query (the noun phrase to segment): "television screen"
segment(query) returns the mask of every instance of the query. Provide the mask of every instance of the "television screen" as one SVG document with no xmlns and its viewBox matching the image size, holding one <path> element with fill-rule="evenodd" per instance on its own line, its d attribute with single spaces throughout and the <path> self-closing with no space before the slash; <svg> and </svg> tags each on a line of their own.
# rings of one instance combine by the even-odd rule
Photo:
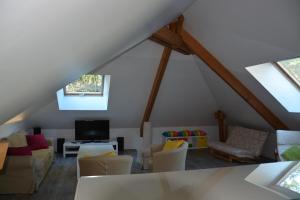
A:
<svg viewBox="0 0 300 200">
<path fill-rule="evenodd" d="M 91 141 L 98 140 L 109 140 L 109 120 L 96 120 L 90 121 L 76 120 L 75 123 L 75 140 L 87 140 Z"/>
</svg>

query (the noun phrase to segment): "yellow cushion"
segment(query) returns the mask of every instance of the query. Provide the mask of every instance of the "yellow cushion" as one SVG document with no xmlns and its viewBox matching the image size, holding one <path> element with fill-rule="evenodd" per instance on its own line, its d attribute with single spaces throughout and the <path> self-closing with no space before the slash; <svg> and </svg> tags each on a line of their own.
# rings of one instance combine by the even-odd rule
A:
<svg viewBox="0 0 300 200">
<path fill-rule="evenodd" d="M 26 138 L 25 132 L 21 132 L 23 131 L 15 133 L 14 133 L 11 135 L 7 137 L 7 139 L 9 143 L 9 147 L 23 147 L 28 146 Z"/>
<path fill-rule="evenodd" d="M 108 151 L 110 152 L 100 153 L 102 154 L 98 154 L 94 155 L 96 154 L 91 154 L 87 153 L 81 156 L 81 158 L 87 158 L 100 157 L 98 156 L 105 157 L 110 157 L 117 156 L 116 152 L 114 151 Z"/>
<path fill-rule="evenodd" d="M 172 140 L 174 141 L 170 140 L 167 140 L 163 148 L 163 152 L 164 151 L 174 150 L 180 147 L 184 142 L 183 140 Z"/>
<path fill-rule="evenodd" d="M 100 156 L 111 157 L 117 156 L 116 152 L 114 151 L 109 151 L 111 152 L 107 152 L 100 155 Z"/>
</svg>

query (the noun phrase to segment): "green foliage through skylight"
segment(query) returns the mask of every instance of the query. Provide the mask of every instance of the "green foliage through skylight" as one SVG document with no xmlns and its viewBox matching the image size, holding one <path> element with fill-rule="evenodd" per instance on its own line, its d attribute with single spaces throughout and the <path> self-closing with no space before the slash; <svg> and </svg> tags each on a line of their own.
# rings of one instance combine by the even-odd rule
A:
<svg viewBox="0 0 300 200">
<path fill-rule="evenodd" d="M 300 168 L 298 167 L 294 170 L 286 177 L 279 183 L 280 186 L 286 188 L 295 192 L 300 193 Z"/>
<path fill-rule="evenodd" d="M 292 59 L 281 61 L 278 62 L 279 65 L 293 81 L 296 82 L 297 85 L 300 86 L 300 58 L 294 58 L 296 59 Z"/>
<path fill-rule="evenodd" d="M 84 75 L 74 82 L 69 84 L 65 87 L 65 94 L 68 95 L 102 95 L 103 93 L 103 79 L 104 81 L 103 75 L 89 74 L 85 75 Z"/>
</svg>

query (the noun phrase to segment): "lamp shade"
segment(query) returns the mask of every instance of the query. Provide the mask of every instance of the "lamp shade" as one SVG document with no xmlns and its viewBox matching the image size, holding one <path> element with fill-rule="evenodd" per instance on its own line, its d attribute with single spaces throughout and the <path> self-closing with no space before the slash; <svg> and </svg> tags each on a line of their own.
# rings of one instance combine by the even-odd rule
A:
<svg viewBox="0 0 300 200">
<path fill-rule="evenodd" d="M 3 167 L 6 156 L 8 147 L 8 143 L 2 142 L 4 143 L 0 143 L 0 171 Z"/>
</svg>

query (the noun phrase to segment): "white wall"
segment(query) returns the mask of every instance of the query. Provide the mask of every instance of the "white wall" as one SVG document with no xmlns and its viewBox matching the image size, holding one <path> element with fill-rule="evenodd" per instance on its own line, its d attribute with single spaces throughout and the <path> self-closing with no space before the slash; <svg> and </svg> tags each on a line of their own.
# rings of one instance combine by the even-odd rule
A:
<svg viewBox="0 0 300 200">
<path fill-rule="evenodd" d="M 32 126 L 40 126 L 46 129 L 73 129 L 75 119 L 110 119 L 110 128 L 126 128 L 139 127 L 142 120 L 148 97 L 150 93 L 155 74 L 159 64 L 163 47 L 150 41 L 145 41 L 126 53 L 97 71 L 97 73 L 111 75 L 108 107 L 108 111 L 62 111 L 58 110 L 57 103 L 55 99 L 49 104 L 43 107 L 32 115 L 28 120 L 28 124 Z M 185 56 L 173 51 L 163 79 L 161 85 L 153 110 L 150 121 L 154 127 L 191 126 L 203 126 L 216 125 L 216 121 L 212 115 L 218 108 L 217 104 L 192 56 Z"/>
<path fill-rule="evenodd" d="M 1 95 L 0 108 L 1 112 L 0 119 L 0 124 L 34 104 L 45 101 L 44 97 L 55 92 L 69 82 L 77 79 L 83 74 L 92 70 L 147 38 L 161 27 L 168 23 L 181 13 L 191 4 L 193 0 L 153 0 L 149 1 L 131 0 L 81 0 L 75 1 L 71 0 L 57 1 L 24 1 L 2 0 L 0 10 L 0 28 L 1 32 L 0 39 L 1 46 L 0 51 L 0 93 L 6 95 Z"/>
<path fill-rule="evenodd" d="M 200 129 L 206 131 L 208 134 L 208 141 L 218 141 L 219 136 L 218 133 L 218 126 L 197 126 L 193 127 L 152 127 L 152 144 L 160 144 L 164 141 L 161 134 L 165 131 L 169 131 L 192 130 Z M 113 139 L 117 137 L 124 137 L 124 149 L 142 149 L 143 139 L 139 136 L 140 132 L 139 133 L 140 128 L 114 128 L 110 130 L 110 138 Z M 75 133 L 74 129 L 43 129 L 42 131 L 46 138 L 51 139 L 56 150 L 56 138 L 64 138 L 68 141 L 75 141 Z M 276 146 L 276 138 L 274 133 L 272 133 L 267 140 L 263 150 L 263 156 L 270 158 L 274 158 L 274 150 Z"/>
<path fill-rule="evenodd" d="M 0 128 L 0 138 L 6 137 L 10 135 L 15 132 L 19 131 L 20 130 L 26 130 L 26 128 L 27 128 L 25 123 L 23 122 L 16 122 L 18 123 L 7 124 L 1 125 Z"/>
<path fill-rule="evenodd" d="M 215 56 L 263 102 L 273 112 L 285 123 L 292 129 L 296 130 L 300 129 L 300 113 L 290 113 L 285 110 L 268 91 L 263 88 L 245 69 L 245 67 L 273 61 L 282 60 L 299 56 L 300 48 L 299 42 L 300 29 L 300 25 L 299 21 L 300 15 L 299 9 L 300 5 L 300 1 L 296 0 L 254 0 L 250 1 L 244 0 L 229 0 L 225 1 L 213 0 L 198 0 L 184 13 L 185 17 L 185 28 L 194 36 Z M 271 128 L 255 111 L 217 76 L 203 63 L 197 61 L 197 63 L 201 68 L 207 83 L 216 99 L 217 103 L 225 112 L 234 123 L 265 129 Z"/>
<path fill-rule="evenodd" d="M 140 149 L 140 148 L 142 144 L 142 139 L 140 136 L 140 129 L 138 128 L 114 128 L 110 129 L 110 137 L 111 139 L 115 139 L 117 137 L 124 137 L 124 142 L 125 140 L 124 147 L 126 149 Z M 158 144 L 162 143 L 162 137 L 161 133 L 165 131 L 175 130 L 174 131 L 189 129 L 190 130 L 201 129 L 207 132 L 208 133 L 208 137 L 210 141 L 217 140 L 218 138 L 218 130 L 216 126 L 200 126 L 196 127 L 156 127 L 152 128 L 152 143 L 154 144 Z M 42 131 L 46 138 L 53 140 L 55 148 L 56 148 L 56 139 L 59 138 L 64 138 L 68 141 L 74 141 L 75 139 L 75 133 L 74 129 L 43 129 Z"/>
</svg>

